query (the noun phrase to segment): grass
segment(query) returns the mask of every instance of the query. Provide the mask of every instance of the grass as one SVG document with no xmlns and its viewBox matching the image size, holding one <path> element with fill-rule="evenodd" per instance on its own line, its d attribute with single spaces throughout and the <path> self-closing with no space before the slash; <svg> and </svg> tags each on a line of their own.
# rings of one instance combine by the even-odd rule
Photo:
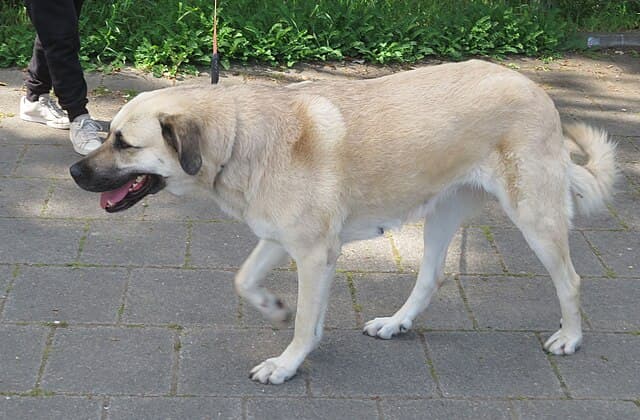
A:
<svg viewBox="0 0 640 420">
<path fill-rule="evenodd" d="M 228 66 L 230 62 L 256 62 L 289 66 L 301 61 L 356 59 L 381 64 L 396 62 L 409 63 L 432 57 L 458 60 L 471 56 L 502 56 L 508 54 L 524 54 L 532 56 L 547 56 L 559 53 L 572 33 L 581 30 L 624 30 L 640 28 L 640 3 L 636 0 L 607 1 L 603 0 L 452 0 L 444 2 L 433 0 L 291 0 L 284 2 L 261 0 L 219 0 L 219 46 L 223 65 Z M 194 0 L 187 2 L 176 0 L 86 0 L 79 25 L 82 36 L 81 59 L 86 69 L 114 70 L 126 65 L 132 65 L 157 74 L 175 74 L 179 71 L 193 72 L 211 63 L 212 0 Z M 0 66 L 25 66 L 31 55 L 34 32 L 20 1 L 10 0 L 0 4 Z"/>
<path fill-rule="evenodd" d="M 55 328 L 68 328 L 69 326 L 68 322 L 66 321 L 48 321 L 42 323 L 43 326 Z"/>
</svg>

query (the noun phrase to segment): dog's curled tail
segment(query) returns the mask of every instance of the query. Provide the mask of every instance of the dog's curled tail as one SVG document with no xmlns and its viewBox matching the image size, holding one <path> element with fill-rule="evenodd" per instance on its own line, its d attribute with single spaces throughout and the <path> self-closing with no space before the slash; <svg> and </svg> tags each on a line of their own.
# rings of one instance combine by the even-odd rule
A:
<svg viewBox="0 0 640 420">
<path fill-rule="evenodd" d="M 589 214 L 603 208 L 614 192 L 614 185 L 619 174 L 615 160 L 616 152 L 616 145 L 610 140 L 606 131 L 580 123 L 563 125 L 565 142 L 572 156 L 572 162 L 569 167 L 570 185 L 571 191 L 578 210 L 581 214 Z"/>
</svg>

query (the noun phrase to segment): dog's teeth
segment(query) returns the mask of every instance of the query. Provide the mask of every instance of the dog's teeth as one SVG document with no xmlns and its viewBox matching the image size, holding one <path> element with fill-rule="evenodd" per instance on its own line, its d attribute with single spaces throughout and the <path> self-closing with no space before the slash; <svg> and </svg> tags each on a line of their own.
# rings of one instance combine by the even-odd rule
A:
<svg viewBox="0 0 640 420">
<path fill-rule="evenodd" d="M 136 179 L 136 183 L 137 183 L 141 182 L 144 178 L 144 175 L 139 175 Z"/>
</svg>

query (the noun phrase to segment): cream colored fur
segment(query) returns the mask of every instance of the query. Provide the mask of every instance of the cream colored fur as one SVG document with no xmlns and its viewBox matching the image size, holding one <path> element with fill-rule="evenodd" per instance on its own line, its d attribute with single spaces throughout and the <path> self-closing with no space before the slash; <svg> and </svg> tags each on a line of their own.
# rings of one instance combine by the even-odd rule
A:
<svg viewBox="0 0 640 420">
<path fill-rule="evenodd" d="M 550 273 L 557 290 L 563 316 L 562 328 L 545 343 L 545 349 L 557 354 L 571 354 L 580 344 L 579 279 L 569 258 L 568 235 L 574 202 L 585 211 L 596 208 L 608 199 L 615 177 L 614 149 L 604 132 L 584 125 L 567 126 L 565 136 L 557 109 L 544 91 L 521 74 L 490 63 L 474 60 L 463 63 L 434 66 L 364 81 L 318 82 L 279 87 L 234 86 L 228 87 L 177 87 L 141 94 L 123 107 L 111 124 L 134 148 L 118 151 L 112 147 L 112 135 L 102 148 L 88 157 L 97 165 L 115 164 L 120 169 L 164 175 L 168 191 L 178 195 L 196 191 L 212 194 L 223 209 L 248 224 L 261 241 L 236 276 L 236 291 L 276 323 L 287 319 L 288 312 L 275 296 L 259 285 L 269 271 L 289 255 L 298 263 L 299 292 L 294 339 L 281 355 L 270 359 L 252 369 L 253 380 L 278 384 L 294 375 L 299 365 L 320 340 L 329 290 L 342 244 L 350 241 L 371 238 L 410 220 L 425 220 L 425 252 L 418 279 L 409 299 L 395 315 L 370 321 L 363 328 L 368 335 L 386 338 L 407 330 L 444 280 L 443 265 L 448 245 L 459 225 L 482 203 L 487 193 L 496 197 Z M 159 118 L 165 114 L 175 115 L 178 123 L 198 127 L 200 138 L 180 140 L 198 142 L 203 163 L 197 175 L 188 175 L 180 166 L 178 153 L 163 140 Z M 587 155 L 584 167 L 571 162 L 570 151 Z"/>
</svg>

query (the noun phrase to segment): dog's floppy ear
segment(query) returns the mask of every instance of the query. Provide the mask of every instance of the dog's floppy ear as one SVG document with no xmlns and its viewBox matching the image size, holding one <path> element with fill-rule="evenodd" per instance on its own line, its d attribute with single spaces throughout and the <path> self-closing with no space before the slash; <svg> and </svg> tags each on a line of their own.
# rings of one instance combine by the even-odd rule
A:
<svg viewBox="0 0 640 420">
<path fill-rule="evenodd" d="M 163 137 L 168 144 L 177 151 L 181 166 L 186 173 L 190 175 L 195 175 L 200 169 L 202 165 L 202 159 L 200 147 L 202 136 L 202 131 L 200 125 L 192 118 L 187 117 L 183 115 L 174 115 L 160 114 L 159 119 Z"/>
</svg>

